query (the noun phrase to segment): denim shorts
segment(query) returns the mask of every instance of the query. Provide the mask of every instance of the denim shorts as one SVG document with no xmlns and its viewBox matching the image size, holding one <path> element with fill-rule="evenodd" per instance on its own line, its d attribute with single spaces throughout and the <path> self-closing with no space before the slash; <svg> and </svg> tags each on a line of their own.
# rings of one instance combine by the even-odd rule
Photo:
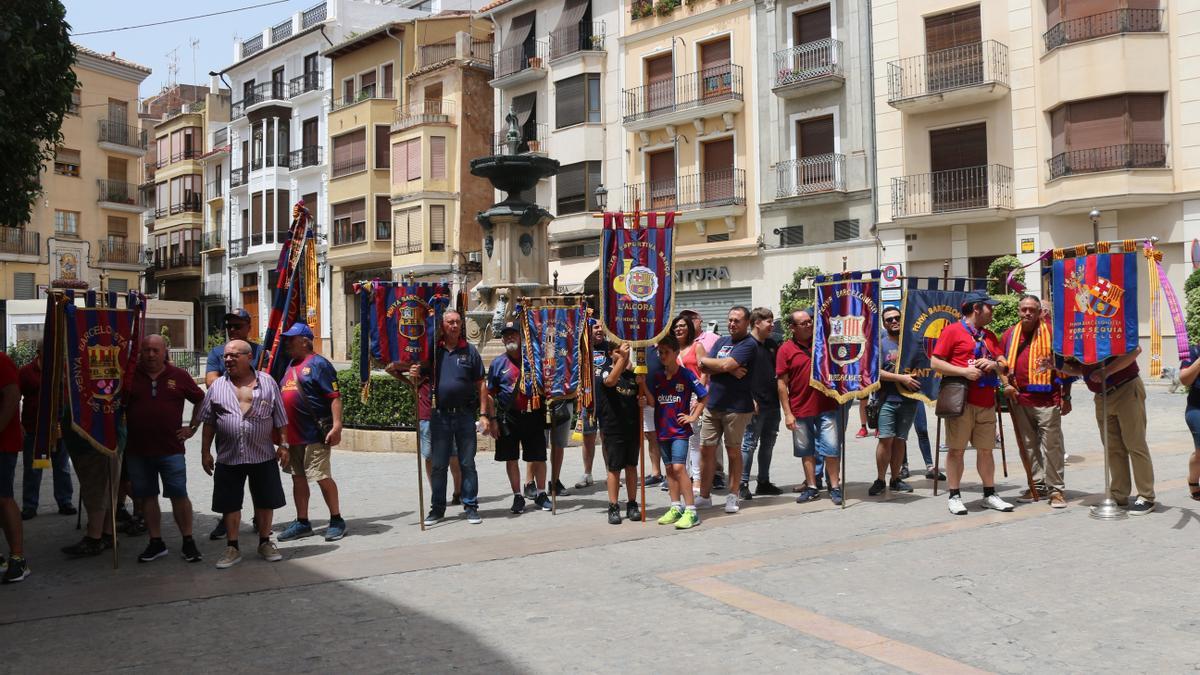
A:
<svg viewBox="0 0 1200 675">
<path fill-rule="evenodd" d="M 1187 408 L 1185 411 L 1185 421 L 1193 437 L 1194 448 L 1200 449 L 1200 408 Z"/>
<path fill-rule="evenodd" d="M 793 431 L 794 457 L 808 457 L 818 455 L 825 457 L 839 457 L 837 425 L 838 410 L 831 410 L 812 417 L 796 418 L 795 427 Z"/>
<path fill-rule="evenodd" d="M 597 414 L 594 409 L 592 410 L 585 410 L 581 411 L 582 420 L 582 435 L 591 435 L 597 433 L 599 430 Z"/>
<path fill-rule="evenodd" d="M 687 461 L 689 446 L 689 439 L 659 439 L 660 453 L 663 463 L 669 465 L 673 464 L 684 465 Z"/>
<path fill-rule="evenodd" d="M 181 454 L 162 456 L 143 456 L 127 454 L 124 463 L 127 469 L 131 487 L 131 495 L 135 498 L 155 497 L 159 495 L 159 478 L 162 483 L 162 495 L 168 499 L 188 497 L 185 456 Z"/>
<path fill-rule="evenodd" d="M 16 467 L 19 455 L 16 453 L 0 453 L 0 498 L 14 498 L 14 487 Z"/>
<path fill-rule="evenodd" d="M 424 459 L 431 459 L 431 443 L 430 420 L 419 420 L 419 440 L 420 446 L 419 450 L 421 455 Z"/>
<path fill-rule="evenodd" d="M 885 401 L 881 406 L 878 418 L 878 435 L 879 439 L 894 438 L 904 441 L 914 421 L 919 403 L 913 399 L 906 399 L 902 401 Z"/>
</svg>

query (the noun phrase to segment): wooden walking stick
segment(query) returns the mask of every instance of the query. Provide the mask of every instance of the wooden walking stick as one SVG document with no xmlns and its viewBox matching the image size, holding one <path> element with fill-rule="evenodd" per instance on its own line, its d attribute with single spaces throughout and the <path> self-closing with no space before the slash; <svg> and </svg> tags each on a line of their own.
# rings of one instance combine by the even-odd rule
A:
<svg viewBox="0 0 1200 675">
<path fill-rule="evenodd" d="M 999 432 L 1000 442 L 1000 446 L 1002 457 L 1003 477 L 1007 478 L 1008 474 L 1005 442 L 1003 424 L 1003 416 L 1001 410 L 1001 404 L 998 398 L 996 404 L 997 427 Z"/>
<path fill-rule="evenodd" d="M 934 446 L 934 476 L 933 495 L 938 496 L 938 485 L 940 473 L 941 436 L 942 432 L 942 418 L 936 416 L 935 448 Z"/>
<path fill-rule="evenodd" d="M 417 441 L 417 476 L 419 505 L 417 511 L 420 531 L 424 532 L 426 528 L 424 524 L 424 518 L 421 514 L 424 508 L 424 471 L 420 428 L 419 409 L 419 391 L 420 387 L 419 380 L 416 384 L 410 381 L 409 383 L 413 390 L 413 394 L 414 398 L 417 402 L 418 417 L 415 430 Z"/>
</svg>

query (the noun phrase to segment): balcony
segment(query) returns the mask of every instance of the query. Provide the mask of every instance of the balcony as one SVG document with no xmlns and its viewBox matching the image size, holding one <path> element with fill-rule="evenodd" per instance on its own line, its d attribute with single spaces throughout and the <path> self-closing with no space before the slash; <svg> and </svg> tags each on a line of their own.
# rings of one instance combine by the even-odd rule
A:
<svg viewBox="0 0 1200 675">
<path fill-rule="evenodd" d="M 252 109 L 262 104 L 272 102 L 288 102 L 288 85 L 282 82 L 266 82 L 255 85 L 247 92 L 242 100 L 232 104 L 231 111 L 231 119 L 237 119 L 247 114 Z"/>
<path fill-rule="evenodd" d="M 790 99 L 809 94 L 839 88 L 845 83 L 841 60 L 842 42 L 832 39 L 824 39 L 775 52 L 773 90 L 781 98 Z"/>
<path fill-rule="evenodd" d="M 888 64 L 888 104 L 899 110 L 943 109 L 947 106 L 968 105 L 1003 97 L 1009 93 L 1008 48 L 994 39 L 902 59 Z"/>
<path fill-rule="evenodd" d="M 322 146 L 307 146 L 290 152 L 287 159 L 287 164 L 293 172 L 305 168 L 322 166 L 323 160 Z"/>
<path fill-rule="evenodd" d="M 454 118 L 454 101 L 450 99 L 425 99 L 427 100 L 415 101 L 395 108 L 395 118 L 392 128 L 393 132 L 399 131 L 426 124 L 450 124 Z"/>
<path fill-rule="evenodd" d="M 367 170 L 366 155 L 353 157 L 333 162 L 331 177 L 336 178 Z"/>
<path fill-rule="evenodd" d="M 142 213 L 145 209 L 145 204 L 142 199 L 138 186 L 130 183 L 103 179 L 97 179 L 99 191 L 98 196 L 98 202 L 101 208 L 132 213 Z"/>
<path fill-rule="evenodd" d="M 152 265 L 158 278 L 183 277 L 198 275 L 201 258 L 199 252 L 165 251 L 161 249 L 154 259 Z"/>
<path fill-rule="evenodd" d="M 1043 34 L 1045 48 L 1048 52 L 1065 45 L 1111 35 L 1133 33 L 1162 32 L 1163 9 L 1137 9 L 1123 8 L 1089 16 L 1063 21 L 1052 27 Z"/>
<path fill-rule="evenodd" d="M 291 79 L 288 84 L 288 90 L 289 98 L 295 98 L 304 94 L 312 92 L 321 92 L 323 89 L 323 73 L 319 71 L 304 73 Z"/>
<path fill-rule="evenodd" d="M 0 260 L 17 261 L 24 259 L 29 262 L 36 262 L 40 255 L 40 233 L 22 228 L 4 226 L 0 228 Z"/>
<path fill-rule="evenodd" d="M 243 257 L 248 254 L 248 249 L 250 241 L 248 238 L 232 238 L 229 240 L 228 253 L 230 259 Z"/>
<path fill-rule="evenodd" d="M 1013 185 L 1013 170 L 1000 164 L 971 167 L 892 178 L 892 219 L 947 215 L 937 221 L 957 222 L 981 222 L 999 217 L 1012 209 Z"/>
<path fill-rule="evenodd" d="M 358 103 L 370 100 L 395 100 L 394 95 L 385 95 L 381 88 L 375 85 L 371 85 L 361 89 L 350 96 L 346 96 L 339 98 L 333 98 L 333 92 L 330 92 L 331 101 L 329 111 L 334 112 L 352 106 Z"/>
<path fill-rule="evenodd" d="M 149 258 L 147 248 L 140 244 L 106 239 L 102 239 L 97 242 L 98 258 L 98 264 L 102 267 L 113 265 L 123 265 L 141 268 L 145 267 Z"/>
<path fill-rule="evenodd" d="M 1167 164 L 1167 144 L 1125 144 L 1097 148 L 1067 151 L 1047 160 L 1050 180 L 1054 180 L 1065 176 L 1108 171 L 1153 168 L 1165 168 Z"/>
<path fill-rule="evenodd" d="M 242 46 L 242 58 L 246 58 L 263 50 L 263 36 L 260 34 L 251 38 L 244 40 Z"/>
<path fill-rule="evenodd" d="M 145 131 L 127 124 L 100 119 L 98 141 L 102 149 L 115 153 L 139 157 L 145 154 L 147 147 L 147 135 Z"/>
<path fill-rule="evenodd" d="M 522 130 L 523 140 L 517 149 L 518 154 L 530 153 L 548 156 L 548 141 L 549 137 L 548 124 L 544 123 L 526 124 Z M 492 136 L 493 155 L 509 154 L 507 143 L 507 130 L 496 131 Z"/>
<path fill-rule="evenodd" d="M 289 169 L 289 154 L 270 153 L 252 158 L 250 166 L 250 171 L 257 171 L 266 168 L 272 168 L 277 167 L 283 169 Z"/>
<path fill-rule="evenodd" d="M 230 170 L 230 174 L 229 185 L 231 189 L 242 186 L 246 183 L 246 168 L 235 168 Z"/>
<path fill-rule="evenodd" d="M 490 82 L 493 87 L 507 87 L 544 78 L 547 71 L 546 65 L 548 50 L 546 42 L 532 41 L 523 44 L 498 50 L 494 56 L 494 79 Z"/>
<path fill-rule="evenodd" d="M 218 251 L 222 249 L 223 234 L 221 230 L 211 230 L 203 233 L 201 240 L 201 252 Z"/>
<path fill-rule="evenodd" d="M 803 199 L 845 192 L 845 156 L 841 154 L 826 154 L 784 161 L 776 165 L 777 186 L 775 199 Z"/>
<path fill-rule="evenodd" d="M 209 274 L 204 277 L 202 295 L 208 299 L 216 299 L 225 297 L 226 287 L 226 278 L 222 273 L 217 275 Z"/>
<path fill-rule="evenodd" d="M 250 248 L 264 246 L 269 247 L 269 254 L 274 255 L 281 243 L 288 238 L 289 232 L 284 229 L 276 232 L 273 240 L 267 238 L 263 232 L 256 232 L 236 238 L 230 238 L 228 242 L 228 253 L 230 258 L 238 258 L 252 254 Z M 319 231 L 319 226 L 314 224 L 315 231 Z"/>
<path fill-rule="evenodd" d="M 160 157 L 156 158 L 156 168 L 162 168 L 169 165 L 186 160 L 194 160 L 199 158 L 203 154 L 200 150 L 192 149 L 186 149 L 169 156 Z"/>
<path fill-rule="evenodd" d="M 212 147 L 214 151 L 218 151 L 229 145 L 229 130 L 227 126 L 214 132 L 212 138 Z"/>
<path fill-rule="evenodd" d="M 188 213 L 202 213 L 202 200 L 200 194 L 193 194 L 190 198 L 186 198 L 176 203 L 171 204 L 169 208 L 169 215 L 174 215 Z"/>
<path fill-rule="evenodd" d="M 460 33 L 454 41 L 444 42 L 419 46 L 414 70 L 419 71 L 455 59 L 470 61 L 475 65 L 481 65 L 490 69 L 493 63 L 494 44 L 490 41 L 475 40 L 470 34 Z M 458 46 L 460 42 L 465 49 L 459 51 Z"/>
<path fill-rule="evenodd" d="M 335 221 L 331 235 L 331 246 L 341 246 L 359 243 L 366 241 L 366 223 L 363 221 L 354 222 L 344 221 Z"/>
<path fill-rule="evenodd" d="M 406 243 L 395 243 L 393 246 L 393 255 L 408 255 L 422 252 L 424 247 L 421 241 L 410 241 Z"/>
<path fill-rule="evenodd" d="M 680 176 L 670 179 L 653 181 L 625 186 L 624 208 L 630 211 L 639 203 L 642 209 L 688 211 L 740 205 L 745 205 L 745 170 L 733 168 Z"/>
<path fill-rule="evenodd" d="M 692 120 L 716 116 L 729 115 L 741 109 L 743 96 L 742 66 L 726 64 L 630 89 L 624 90 L 624 125 L 628 131 L 641 131 L 688 122 Z"/>
<path fill-rule="evenodd" d="M 549 37 L 549 50 L 550 60 L 553 61 L 577 54 L 586 53 L 604 54 L 605 24 L 602 20 L 597 22 L 581 23 L 560 28 L 552 32 Z"/>
<path fill-rule="evenodd" d="M 290 18 L 276 25 L 271 28 L 271 43 L 275 44 L 292 36 L 292 22 Z"/>
</svg>

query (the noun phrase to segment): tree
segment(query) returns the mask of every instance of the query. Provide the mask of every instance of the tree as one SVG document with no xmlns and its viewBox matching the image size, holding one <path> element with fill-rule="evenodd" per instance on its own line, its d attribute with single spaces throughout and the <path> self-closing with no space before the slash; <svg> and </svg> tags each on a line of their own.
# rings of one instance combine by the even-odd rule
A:
<svg viewBox="0 0 1200 675">
<path fill-rule="evenodd" d="M 989 295 L 1000 295 L 1012 292 L 1006 285 L 1008 272 L 1021 267 L 1021 262 L 1016 256 L 1006 255 L 997 258 L 988 266 L 987 275 L 987 291 Z M 1014 274 L 1014 279 L 1023 284 L 1025 277 L 1025 270 L 1021 269 Z"/>
<path fill-rule="evenodd" d="M 56 147 L 62 143 L 61 124 L 72 104 L 72 96 L 77 83 L 72 67 L 76 59 L 76 50 L 70 41 L 65 9 L 60 0 L 23 0 L 10 4 L 0 29 L 0 52 L 5 55 L 0 61 L 0 157 L 5 158 L 0 164 L 0 225 L 20 226 L 29 222 L 33 204 L 42 191 L 40 175 L 45 163 L 54 157 Z"/>
<path fill-rule="evenodd" d="M 806 281 L 813 279 L 822 273 L 818 267 L 812 266 L 796 268 L 791 281 L 783 286 L 780 291 L 780 317 L 784 317 L 794 310 L 807 308 L 813 304 L 815 297 L 815 292 L 810 283 L 806 285 Z"/>
</svg>

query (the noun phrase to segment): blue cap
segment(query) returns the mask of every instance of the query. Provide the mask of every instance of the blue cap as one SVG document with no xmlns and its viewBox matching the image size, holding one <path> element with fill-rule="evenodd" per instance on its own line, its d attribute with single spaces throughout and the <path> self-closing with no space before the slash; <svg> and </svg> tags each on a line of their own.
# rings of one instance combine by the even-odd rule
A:
<svg viewBox="0 0 1200 675">
<path fill-rule="evenodd" d="M 984 291 L 970 291 L 964 298 L 961 304 L 961 308 L 966 308 L 972 306 L 977 303 L 981 303 L 993 306 L 999 302 L 992 298 Z"/>
<path fill-rule="evenodd" d="M 229 322 L 230 320 L 243 321 L 247 323 L 251 323 L 251 317 L 247 310 L 243 308 L 238 308 L 224 315 L 224 321 Z"/>
<path fill-rule="evenodd" d="M 293 337 L 300 336 L 312 339 L 314 338 L 314 334 L 306 323 L 302 322 L 296 322 L 287 330 L 282 333 L 282 336 L 287 337 Z"/>
<path fill-rule="evenodd" d="M 503 335 L 509 333 L 519 333 L 520 332 L 517 326 L 514 322 L 507 322 L 501 329 L 500 334 Z"/>
</svg>

